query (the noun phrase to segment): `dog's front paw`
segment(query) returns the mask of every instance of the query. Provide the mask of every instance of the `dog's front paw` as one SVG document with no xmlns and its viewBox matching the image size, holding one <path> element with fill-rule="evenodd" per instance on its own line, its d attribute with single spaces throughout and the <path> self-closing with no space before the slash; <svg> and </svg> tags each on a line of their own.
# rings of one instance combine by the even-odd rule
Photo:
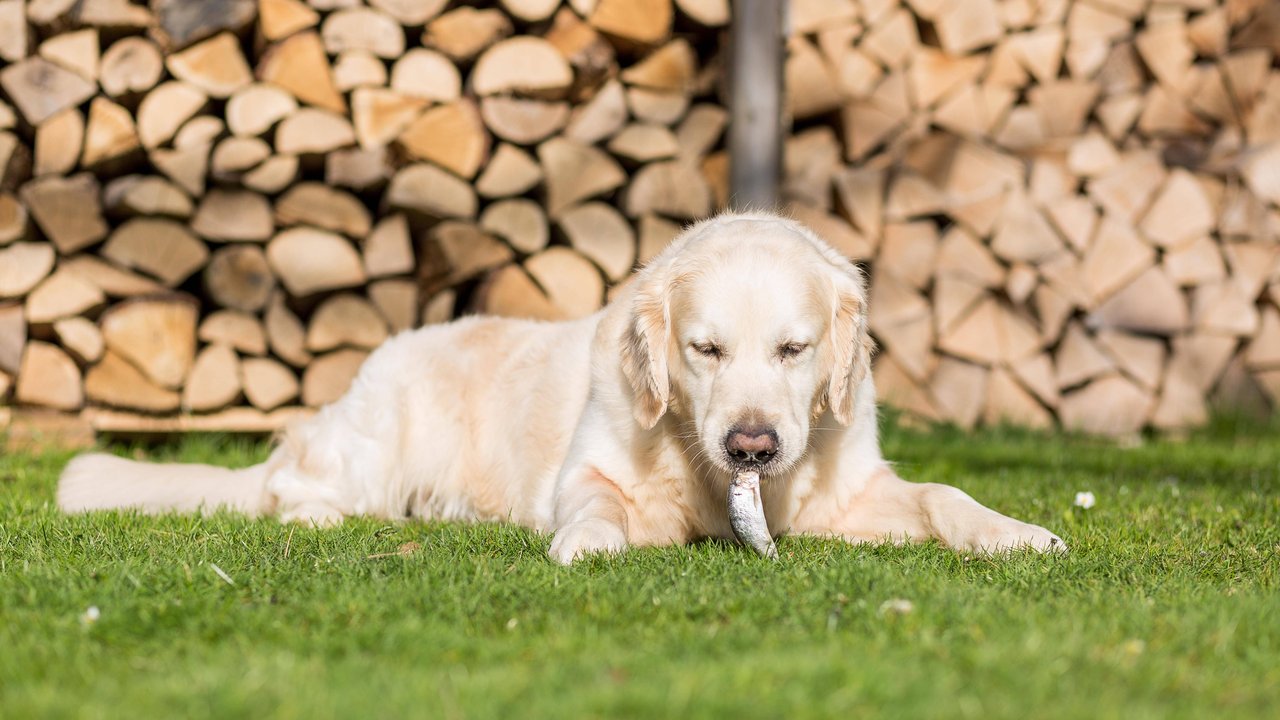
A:
<svg viewBox="0 0 1280 720">
<path fill-rule="evenodd" d="M 1014 520 L 1010 520 L 989 528 L 971 543 L 970 551 L 990 554 L 995 554 L 1022 549 L 1031 549 L 1041 552 L 1051 552 L 1064 553 L 1068 550 L 1065 542 L 1055 534 L 1039 526 Z"/>
<path fill-rule="evenodd" d="M 624 531 L 616 525 L 605 520 L 593 519 L 567 525 L 559 529 L 555 534 L 548 554 L 553 560 L 566 565 L 589 554 L 600 553 L 617 553 L 626 549 L 627 543 Z"/>
</svg>

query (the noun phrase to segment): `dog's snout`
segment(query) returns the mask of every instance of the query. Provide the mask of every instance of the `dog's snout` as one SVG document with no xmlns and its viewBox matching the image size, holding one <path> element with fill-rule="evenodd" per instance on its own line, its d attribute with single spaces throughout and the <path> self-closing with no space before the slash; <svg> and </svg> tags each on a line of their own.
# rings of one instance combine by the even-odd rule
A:
<svg viewBox="0 0 1280 720">
<path fill-rule="evenodd" d="M 774 428 L 761 425 L 742 425 L 731 428 L 725 441 L 725 448 L 729 457 L 733 462 L 744 465 L 761 465 L 772 459 L 778 450 L 778 435 Z"/>
</svg>

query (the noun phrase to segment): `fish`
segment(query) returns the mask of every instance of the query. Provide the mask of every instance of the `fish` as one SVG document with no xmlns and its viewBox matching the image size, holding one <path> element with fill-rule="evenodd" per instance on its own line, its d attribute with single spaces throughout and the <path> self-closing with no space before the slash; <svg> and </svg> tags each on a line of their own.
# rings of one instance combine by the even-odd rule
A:
<svg viewBox="0 0 1280 720">
<path fill-rule="evenodd" d="M 751 548 L 763 558 L 778 559 L 776 546 L 768 528 L 761 497 L 759 472 L 753 471 L 740 471 L 735 473 L 729 485 L 727 502 L 729 519 L 734 534 L 741 543 Z"/>
</svg>

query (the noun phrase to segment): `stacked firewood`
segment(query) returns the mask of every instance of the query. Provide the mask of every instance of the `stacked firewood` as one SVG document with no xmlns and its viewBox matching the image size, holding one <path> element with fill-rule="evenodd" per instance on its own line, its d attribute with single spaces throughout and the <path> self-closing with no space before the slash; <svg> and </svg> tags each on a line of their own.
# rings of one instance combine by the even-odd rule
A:
<svg viewBox="0 0 1280 720">
<path fill-rule="evenodd" d="M 474 312 L 552 319 L 584 316 L 600 308 L 612 286 L 661 249 L 685 223 L 724 207 L 729 199 L 723 83 L 729 0 L 504 0 L 484 5 L 428 0 L 0 0 L 0 401 L 67 411 L 103 407 L 150 417 L 183 416 L 182 427 L 218 427 L 192 417 L 230 417 L 229 427 L 252 426 L 280 407 L 318 406 L 340 395 L 369 351 L 397 331 Z M 876 370 L 882 396 L 912 413 L 962 424 L 1003 421 L 1116 433 L 1199 424 L 1213 402 L 1264 407 L 1280 397 L 1280 70 L 1280 4 L 1253 1 L 1033 0 L 792 0 L 789 13 L 784 207 L 870 269 L 872 328 L 882 347 Z"/>
</svg>

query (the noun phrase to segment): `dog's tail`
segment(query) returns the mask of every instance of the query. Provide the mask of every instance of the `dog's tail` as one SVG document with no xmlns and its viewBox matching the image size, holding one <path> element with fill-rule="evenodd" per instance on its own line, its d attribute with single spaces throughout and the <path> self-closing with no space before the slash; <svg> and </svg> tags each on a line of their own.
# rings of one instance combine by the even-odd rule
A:
<svg viewBox="0 0 1280 720">
<path fill-rule="evenodd" d="M 268 472 L 267 464 L 236 470 L 198 464 L 158 464 L 139 462 L 105 454 L 84 454 L 72 460 L 62 474 L 57 491 L 57 504 L 64 512 L 73 513 L 107 509 L 136 509 L 146 513 L 210 511 L 223 508 L 256 516 L 269 512 L 269 497 L 265 488 Z"/>
</svg>

